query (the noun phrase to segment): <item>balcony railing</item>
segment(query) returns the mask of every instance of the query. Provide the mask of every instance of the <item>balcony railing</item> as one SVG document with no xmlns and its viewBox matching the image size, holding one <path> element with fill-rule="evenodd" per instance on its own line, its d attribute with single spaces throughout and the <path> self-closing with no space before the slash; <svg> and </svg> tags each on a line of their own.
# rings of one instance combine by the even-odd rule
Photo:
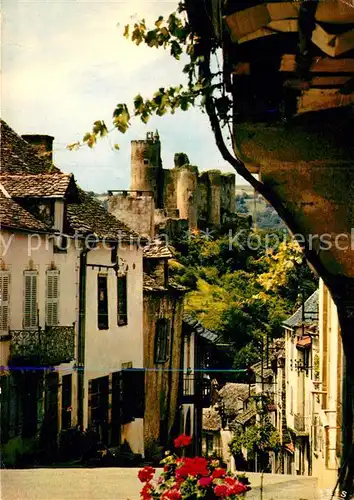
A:
<svg viewBox="0 0 354 500">
<path fill-rule="evenodd" d="M 184 374 L 182 382 L 182 403 L 192 403 L 199 404 L 203 407 L 209 407 L 211 403 L 211 383 L 209 379 L 204 378 L 200 377 L 196 377 L 193 375 L 188 375 Z"/>
<path fill-rule="evenodd" d="M 295 414 L 294 417 L 294 430 L 298 432 L 307 432 L 306 417 L 302 415 L 298 414 Z"/>
<path fill-rule="evenodd" d="M 36 363 L 40 365 L 55 365 L 72 361 L 75 357 L 75 324 L 68 326 L 48 326 L 43 329 L 27 330 L 10 330 L 10 355 L 12 363 L 22 363 L 27 362 Z"/>
</svg>

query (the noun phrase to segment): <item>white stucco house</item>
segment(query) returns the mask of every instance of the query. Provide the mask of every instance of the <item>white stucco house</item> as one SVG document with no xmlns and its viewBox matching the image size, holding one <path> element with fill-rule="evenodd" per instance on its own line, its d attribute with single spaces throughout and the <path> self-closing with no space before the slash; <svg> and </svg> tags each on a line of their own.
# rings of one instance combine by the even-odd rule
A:
<svg viewBox="0 0 354 500">
<path fill-rule="evenodd" d="M 126 443 L 132 452 L 143 454 L 144 375 L 143 368 L 143 314 L 142 251 L 139 247 L 139 237 L 78 187 L 72 174 L 63 174 L 51 161 L 53 137 L 47 136 L 25 136 L 26 140 L 17 135 L 5 122 L 1 121 L 0 218 L 1 225 L 0 290 L 1 410 L 2 431 L 1 436 L 2 461 L 14 465 L 23 454 L 33 449 L 42 450 L 42 455 L 54 458 L 60 432 L 76 425 L 83 429 L 93 425 L 106 445 Z"/>
</svg>

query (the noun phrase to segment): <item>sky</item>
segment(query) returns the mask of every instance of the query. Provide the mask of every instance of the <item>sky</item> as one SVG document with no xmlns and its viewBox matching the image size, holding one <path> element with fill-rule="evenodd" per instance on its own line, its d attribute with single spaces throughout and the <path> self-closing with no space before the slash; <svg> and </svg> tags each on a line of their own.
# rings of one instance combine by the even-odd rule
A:
<svg viewBox="0 0 354 500">
<path fill-rule="evenodd" d="M 218 150 L 206 115 L 199 110 L 181 111 L 172 116 L 154 117 L 146 125 L 134 119 L 129 130 L 124 136 L 115 130 L 92 150 L 86 147 L 74 152 L 67 150 L 66 145 L 81 139 L 95 120 L 104 119 L 110 129 L 112 113 L 117 103 L 126 102 L 129 106 L 139 92 L 145 97 L 151 96 L 160 86 L 181 84 L 183 62 L 176 61 L 165 51 L 133 44 L 122 36 L 124 25 L 134 21 L 134 15 L 152 22 L 161 14 L 166 16 L 175 9 L 177 2 L 140 0 L 120 1 L 103 0 L 2 0 L 2 67 L 1 116 L 19 134 L 48 134 L 54 136 L 54 162 L 65 172 L 73 172 L 78 182 L 84 189 L 103 192 L 109 189 L 128 189 L 130 184 L 130 141 L 144 138 L 148 131 L 158 129 L 162 145 L 163 168 L 172 168 L 174 152 L 187 152 L 191 163 L 203 170 L 218 168 L 224 171 L 234 171 L 223 159 Z M 116 152 L 112 146 L 119 143 L 120 150 Z M 237 184 L 246 184 L 238 176 Z"/>
</svg>

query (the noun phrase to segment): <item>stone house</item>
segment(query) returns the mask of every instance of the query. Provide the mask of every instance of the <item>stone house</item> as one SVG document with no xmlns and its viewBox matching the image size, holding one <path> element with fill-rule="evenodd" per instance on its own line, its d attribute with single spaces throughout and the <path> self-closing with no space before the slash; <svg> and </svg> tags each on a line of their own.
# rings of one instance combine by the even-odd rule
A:
<svg viewBox="0 0 354 500">
<path fill-rule="evenodd" d="M 26 452 L 36 448 L 49 460 L 54 459 L 60 432 L 78 424 L 82 429 L 94 424 L 105 444 L 113 444 L 126 441 L 134 452 L 143 454 L 143 393 L 144 389 L 142 316 L 143 312 L 143 252 L 138 246 L 139 236 L 105 210 L 99 203 L 79 189 L 72 175 L 64 174 L 51 163 L 53 138 L 48 136 L 26 136 L 26 141 L 15 133 L 5 122 L 1 122 L 1 246 L 0 280 L 1 352 L 1 390 L 2 450 L 4 463 L 13 464 Z"/>
<path fill-rule="evenodd" d="M 168 275 L 168 259 L 172 257 L 171 249 L 161 242 L 155 241 L 144 248 L 144 290 L 143 297 L 144 365 L 146 370 L 145 381 L 145 390 L 144 437 L 146 456 L 150 458 L 157 458 L 162 450 L 170 446 L 173 438 L 178 436 L 179 430 L 179 372 L 182 362 L 182 335 L 183 301 L 187 289 L 173 281 Z"/>
</svg>

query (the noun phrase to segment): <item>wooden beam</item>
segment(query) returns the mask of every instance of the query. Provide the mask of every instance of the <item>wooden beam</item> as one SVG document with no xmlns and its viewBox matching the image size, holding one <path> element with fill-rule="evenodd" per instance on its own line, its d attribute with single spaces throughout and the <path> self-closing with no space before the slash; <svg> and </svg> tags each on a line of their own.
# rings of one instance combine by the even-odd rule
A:
<svg viewBox="0 0 354 500">
<path fill-rule="evenodd" d="M 354 103 L 354 93 L 344 95 L 339 93 L 338 89 L 315 89 L 311 89 L 303 92 L 302 95 L 298 99 L 297 114 L 301 114 L 306 112 L 343 107 Z"/>
<path fill-rule="evenodd" d="M 340 59 L 334 59 L 327 57 L 322 58 L 314 58 L 310 70 L 311 72 L 320 73 L 343 73 L 354 74 L 354 58 Z M 296 72 L 296 62 L 294 54 L 285 54 L 282 58 L 280 67 L 280 71 L 285 72 Z"/>
</svg>

